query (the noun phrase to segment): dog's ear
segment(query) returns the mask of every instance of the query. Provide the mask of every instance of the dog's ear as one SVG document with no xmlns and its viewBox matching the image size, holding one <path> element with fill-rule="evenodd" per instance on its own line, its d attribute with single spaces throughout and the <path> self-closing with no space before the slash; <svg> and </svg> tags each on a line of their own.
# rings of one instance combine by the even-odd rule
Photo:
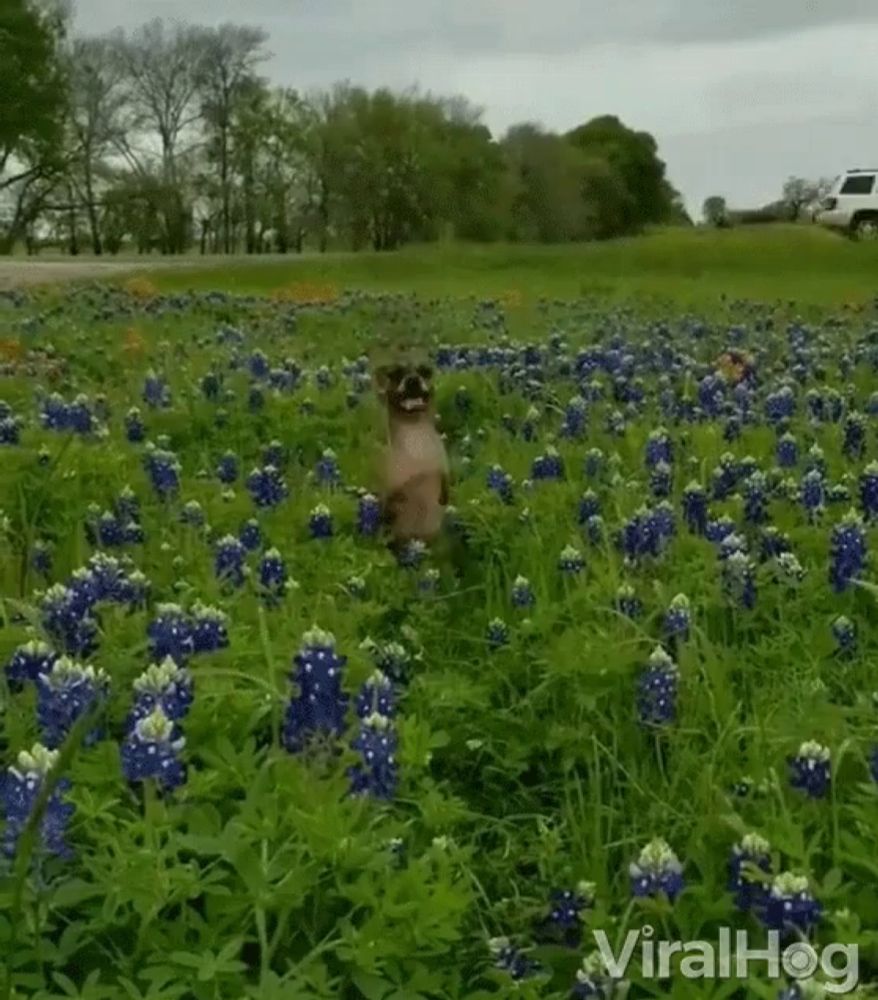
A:
<svg viewBox="0 0 878 1000">
<path fill-rule="evenodd" d="M 381 364 L 374 368 L 372 373 L 373 385 L 377 394 L 382 398 L 386 396 L 389 386 L 389 378 L 390 366 L 386 364 Z"/>
</svg>

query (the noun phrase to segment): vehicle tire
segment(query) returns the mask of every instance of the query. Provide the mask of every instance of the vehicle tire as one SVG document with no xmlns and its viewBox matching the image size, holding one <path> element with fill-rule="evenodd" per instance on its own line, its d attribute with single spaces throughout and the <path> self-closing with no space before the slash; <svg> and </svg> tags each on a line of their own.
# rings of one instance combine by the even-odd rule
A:
<svg viewBox="0 0 878 1000">
<path fill-rule="evenodd" d="M 871 214 L 867 215 L 862 215 L 854 219 L 852 226 L 852 234 L 853 238 L 860 242 L 873 242 L 878 241 L 878 214 Z"/>
</svg>

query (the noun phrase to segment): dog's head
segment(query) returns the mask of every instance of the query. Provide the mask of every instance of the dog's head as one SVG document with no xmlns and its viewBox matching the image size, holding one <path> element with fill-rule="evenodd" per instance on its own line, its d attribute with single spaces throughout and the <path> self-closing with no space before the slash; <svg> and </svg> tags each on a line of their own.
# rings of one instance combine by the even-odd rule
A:
<svg viewBox="0 0 878 1000">
<path fill-rule="evenodd" d="M 387 405 L 390 414 L 413 419 L 431 409 L 433 401 L 433 385 L 434 371 L 432 366 L 428 361 L 420 359 L 405 359 L 380 365 L 375 371 L 375 380 L 377 391 Z"/>
</svg>

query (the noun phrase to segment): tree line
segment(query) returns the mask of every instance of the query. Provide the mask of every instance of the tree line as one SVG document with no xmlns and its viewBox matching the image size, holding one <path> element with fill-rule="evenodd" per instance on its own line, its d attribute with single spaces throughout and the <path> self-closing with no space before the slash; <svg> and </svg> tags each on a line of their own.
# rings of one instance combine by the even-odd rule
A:
<svg viewBox="0 0 878 1000">
<path fill-rule="evenodd" d="M 385 89 L 370 91 L 346 82 L 309 94 L 273 85 L 261 71 L 269 56 L 267 35 L 261 29 L 230 24 L 208 27 L 155 20 L 132 32 L 82 38 L 71 33 L 69 13 L 55 0 L 4 0 L 0 17 L 0 253 L 24 244 L 33 252 L 46 242 L 76 252 L 115 253 L 124 248 L 175 255 L 197 248 L 206 253 L 324 250 L 331 248 L 391 250 L 410 242 L 451 238 L 479 241 L 559 242 L 600 239 L 636 233 L 653 224 L 688 221 L 679 194 L 669 182 L 654 138 L 609 115 L 594 118 L 562 135 L 526 122 L 495 138 L 467 98 Z"/>
</svg>

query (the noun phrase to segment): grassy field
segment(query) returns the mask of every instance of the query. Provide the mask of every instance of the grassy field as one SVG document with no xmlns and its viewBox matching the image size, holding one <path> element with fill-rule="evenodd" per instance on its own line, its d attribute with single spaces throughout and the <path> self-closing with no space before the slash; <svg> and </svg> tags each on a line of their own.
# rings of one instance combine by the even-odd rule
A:
<svg viewBox="0 0 878 1000">
<path fill-rule="evenodd" d="M 152 280 L 163 291 L 221 287 L 240 293 L 269 294 L 296 282 L 386 291 L 416 291 L 427 296 L 497 296 L 516 292 L 525 298 L 594 295 L 613 298 L 636 296 L 702 306 L 717 302 L 721 296 L 754 298 L 768 302 L 791 298 L 803 303 L 831 305 L 868 301 L 878 290 L 878 246 L 854 244 L 836 235 L 806 226 L 776 226 L 719 232 L 706 230 L 670 230 L 635 239 L 566 247 L 478 246 L 465 245 L 413 248 L 389 255 L 361 254 L 281 260 L 244 259 L 233 264 L 218 259 L 203 269 L 189 259 L 185 268 L 155 271 Z"/>
<path fill-rule="evenodd" d="M 813 1000 L 825 985 L 878 984 L 878 609 L 874 570 L 878 531 L 878 247 L 854 245 L 807 227 L 724 232 L 663 232 L 635 241 L 571 248 L 425 247 L 389 255 L 215 262 L 0 296 L 0 1000 L 664 1000 Z M 451 460 L 451 504 L 439 544 L 391 552 L 378 521 L 373 457 L 383 438 L 381 405 L 372 389 L 375 341 L 388 336 L 422 344 L 436 371 L 436 403 Z M 618 948 L 628 935 L 714 943 L 725 930 L 745 930 L 754 949 L 775 929 L 784 942 L 859 947 L 859 967 L 839 953 L 805 990 L 757 961 L 737 980 L 686 977 L 679 964 L 658 978 L 637 947 L 622 988 L 596 950 L 600 931 Z"/>
</svg>

